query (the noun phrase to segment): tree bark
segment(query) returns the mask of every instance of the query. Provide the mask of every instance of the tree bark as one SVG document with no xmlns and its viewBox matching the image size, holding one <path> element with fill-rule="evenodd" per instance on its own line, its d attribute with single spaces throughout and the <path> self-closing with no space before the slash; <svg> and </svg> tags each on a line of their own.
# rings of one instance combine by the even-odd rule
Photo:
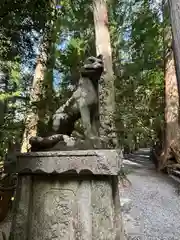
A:
<svg viewBox="0 0 180 240">
<path fill-rule="evenodd" d="M 180 95 L 180 0 L 168 0 L 169 4 L 169 8 L 171 21 L 172 32 L 173 40 L 173 45 L 175 61 L 176 71 L 177 79 L 178 83 L 178 87 L 179 97 Z"/>
<path fill-rule="evenodd" d="M 55 49 L 56 51 L 55 45 L 57 38 L 57 34 L 60 29 L 60 20 L 58 17 L 58 10 L 56 10 L 56 1 L 50 0 L 50 4 L 52 11 L 50 19 L 47 22 L 47 28 L 41 43 L 39 56 L 37 57 L 37 61 L 30 96 L 30 103 L 31 107 L 27 114 L 25 125 L 25 129 L 22 143 L 21 152 L 26 152 L 30 150 L 31 146 L 29 143 L 29 139 L 37 135 L 38 131 L 39 130 L 43 131 L 39 128 L 44 124 L 45 118 L 44 120 L 45 115 L 49 115 L 49 120 L 50 120 L 53 110 L 53 70 L 55 63 Z M 42 122 L 43 124 L 38 124 Z"/>
<path fill-rule="evenodd" d="M 165 129 L 164 133 L 163 149 L 160 157 L 159 160 L 158 166 L 159 170 L 160 170 L 166 167 L 168 163 L 168 161 L 171 156 L 171 150 L 172 144 L 177 141 L 178 134 L 179 128 L 179 100 L 178 85 L 177 81 L 175 65 L 174 56 L 172 49 L 172 35 L 170 26 L 169 21 L 169 9 L 168 4 L 164 3 L 163 9 L 165 25 L 164 30 L 164 48 L 165 46 L 164 55 L 164 60 L 165 66 L 164 70 L 165 76 L 164 74 L 165 80 Z"/>
<path fill-rule="evenodd" d="M 159 169 L 162 169 L 167 166 L 168 161 L 171 156 L 171 149 L 173 142 L 176 142 L 177 140 L 179 128 L 178 117 L 179 119 L 179 96 L 178 91 L 176 73 L 173 53 L 172 50 L 166 60 L 165 77 L 165 131 L 164 148 L 160 158 L 159 167 Z"/>
<path fill-rule="evenodd" d="M 115 119 L 114 115 L 115 107 L 115 95 L 114 78 L 112 58 L 112 53 L 110 39 L 110 35 L 108 27 L 108 20 L 107 7 L 106 0 L 93 0 L 93 4 L 94 24 L 95 28 L 96 48 L 96 55 L 102 54 L 104 63 L 104 73 L 100 81 L 99 86 L 99 119 L 100 123 L 99 132 L 100 137 L 106 142 L 106 147 L 111 148 L 117 146 L 117 138 L 115 128 Z"/>
<path fill-rule="evenodd" d="M 45 76 L 47 60 L 48 42 L 47 40 L 43 39 L 40 49 L 40 53 L 37 59 L 37 61 L 31 90 L 30 95 L 30 107 L 27 114 L 25 124 L 25 129 L 22 143 L 21 152 L 28 152 L 30 149 L 29 139 L 32 137 L 37 135 L 38 125 L 38 123 L 40 119 L 40 111 L 39 107 L 42 97 L 42 91 L 43 83 Z"/>
<path fill-rule="evenodd" d="M 168 142 L 167 146 L 170 145 L 171 141 L 175 139 L 177 135 L 179 127 L 178 121 L 179 103 L 179 99 L 177 81 L 175 69 L 175 65 L 174 58 L 172 50 L 166 61 L 165 78 L 165 105 L 166 103 L 165 112 L 166 132 L 166 141 Z"/>
</svg>

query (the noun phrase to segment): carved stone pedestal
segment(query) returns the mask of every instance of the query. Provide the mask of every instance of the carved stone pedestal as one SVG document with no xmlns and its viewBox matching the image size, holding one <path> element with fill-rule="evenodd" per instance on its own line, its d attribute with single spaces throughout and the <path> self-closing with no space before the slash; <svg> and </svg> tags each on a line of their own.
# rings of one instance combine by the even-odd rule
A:
<svg viewBox="0 0 180 240">
<path fill-rule="evenodd" d="M 17 156 L 17 160 L 6 167 L 6 171 L 11 172 L 18 172 L 18 185 L 16 193 L 16 201 L 14 207 L 14 214 L 10 238 L 12 240 L 107 240 L 120 240 L 124 239 L 123 229 L 118 188 L 118 174 L 121 162 L 115 150 L 85 150 L 87 151 L 77 150 L 79 151 L 48 152 L 28 153 Z"/>
</svg>

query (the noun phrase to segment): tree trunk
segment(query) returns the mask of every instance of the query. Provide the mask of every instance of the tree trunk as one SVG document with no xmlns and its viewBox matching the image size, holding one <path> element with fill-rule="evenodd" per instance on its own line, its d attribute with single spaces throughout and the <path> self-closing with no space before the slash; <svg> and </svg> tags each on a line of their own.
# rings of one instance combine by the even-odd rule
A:
<svg viewBox="0 0 180 240">
<path fill-rule="evenodd" d="M 165 77 L 165 104 L 166 104 L 165 108 L 165 112 L 166 132 L 166 136 L 167 146 L 170 146 L 171 141 L 175 139 L 177 136 L 178 131 L 179 127 L 178 121 L 179 103 L 179 98 L 178 91 L 177 80 L 176 76 L 174 58 L 172 50 L 171 52 L 167 58 L 166 62 Z"/>
<path fill-rule="evenodd" d="M 93 0 L 93 5 L 94 23 L 95 27 L 96 47 L 96 51 L 97 55 L 102 54 L 104 63 L 104 73 L 102 78 L 99 84 L 99 112 L 100 128 L 99 132 L 100 136 L 106 143 L 106 147 L 111 148 L 117 146 L 117 138 L 115 128 L 115 120 L 114 116 L 115 106 L 115 99 L 114 78 L 112 58 L 112 53 L 110 39 L 110 35 L 108 27 L 108 18 L 106 0 Z"/>
<path fill-rule="evenodd" d="M 171 151 L 172 144 L 177 141 L 178 132 L 179 128 L 179 121 L 178 123 L 179 115 L 179 100 L 178 87 L 175 66 L 174 55 L 172 49 L 172 36 L 169 21 L 166 22 L 166 20 L 169 20 L 169 8 L 166 3 L 165 3 L 163 11 L 164 11 L 165 28 L 164 29 L 164 39 L 165 53 L 164 57 L 165 67 L 164 72 L 165 70 L 165 128 L 164 135 L 163 150 L 159 159 L 159 167 L 158 165 L 159 170 L 160 170 L 167 166 L 169 158 L 170 158 L 172 154 Z"/>
<path fill-rule="evenodd" d="M 48 119 L 50 120 L 53 112 L 53 98 L 54 94 L 53 87 L 53 71 L 55 63 L 55 53 L 56 49 L 55 45 L 58 37 L 57 33 L 60 31 L 60 19 L 58 15 L 58 11 L 56 8 L 56 1 L 52 0 L 50 2 L 50 6 L 52 10 L 50 18 L 47 23 L 47 28 L 43 38 L 42 43 L 40 49 L 40 53 L 37 59 L 37 62 L 30 95 L 30 101 L 31 107 L 28 112 L 25 124 L 25 129 L 22 143 L 21 152 L 26 152 L 30 150 L 29 138 L 36 136 L 38 132 L 42 133 L 44 129 L 45 115 L 48 115 Z"/>
<path fill-rule="evenodd" d="M 171 156 L 171 151 L 172 143 L 177 141 L 178 132 L 179 128 L 178 120 L 179 114 L 179 97 L 177 84 L 177 80 L 176 76 L 174 58 L 172 50 L 166 60 L 165 77 L 165 134 L 164 145 L 164 149 L 161 155 L 159 166 L 159 170 L 167 166 L 168 161 Z"/>
<path fill-rule="evenodd" d="M 43 83 L 45 76 L 46 69 L 47 59 L 48 41 L 43 40 L 41 46 L 40 53 L 37 59 L 37 61 L 33 80 L 32 85 L 30 96 L 30 107 L 28 112 L 27 115 L 25 123 L 25 129 L 22 143 L 21 152 L 28 152 L 30 149 L 29 139 L 32 137 L 37 135 L 38 125 L 38 123 L 40 119 L 39 103 L 41 102 L 42 96 L 42 91 Z"/>
<path fill-rule="evenodd" d="M 173 45 L 175 61 L 176 71 L 177 79 L 178 83 L 178 87 L 179 97 L 180 95 L 180 0 L 168 0 L 169 4 L 169 8 L 171 20 L 172 33 L 173 39 Z"/>
<path fill-rule="evenodd" d="M 39 131 L 42 135 L 43 130 L 44 132 L 45 118 L 48 114 L 48 120 L 50 120 L 53 113 L 53 108 L 54 104 L 53 99 L 54 94 L 53 87 L 53 71 L 55 63 L 55 53 L 56 49 L 55 45 L 58 38 L 58 34 L 57 34 L 60 30 L 60 19 L 58 15 L 58 11 L 55 7 L 55 2 L 56 1 L 52 0 L 50 4 L 51 4 L 52 12 L 51 18 L 47 23 L 47 29 L 42 42 L 40 49 L 40 53 L 38 57 L 33 80 L 31 93 L 30 94 L 30 99 L 31 107 L 27 115 L 24 134 L 22 143 L 21 152 L 26 152 L 30 150 L 29 138 L 36 136 Z M 48 122 L 51 123 L 51 121 Z"/>
</svg>

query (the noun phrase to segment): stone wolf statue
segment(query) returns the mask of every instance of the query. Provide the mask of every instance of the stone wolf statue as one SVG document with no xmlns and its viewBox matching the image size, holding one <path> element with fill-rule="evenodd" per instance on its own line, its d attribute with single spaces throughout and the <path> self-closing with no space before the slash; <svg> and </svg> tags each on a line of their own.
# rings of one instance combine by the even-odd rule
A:
<svg viewBox="0 0 180 240">
<path fill-rule="evenodd" d="M 83 66 L 80 71 L 80 77 L 76 91 L 72 94 L 71 98 L 68 99 L 65 104 L 59 107 L 53 116 L 53 122 L 52 126 L 54 135 L 45 138 L 39 137 L 33 137 L 29 140 L 32 147 L 31 150 L 35 151 L 53 147 L 57 142 L 63 140 L 63 135 L 71 135 L 74 129 L 75 122 L 80 118 L 82 119 L 82 126 L 83 124 L 85 138 L 91 140 L 98 137 L 98 83 L 104 70 L 103 65 L 102 55 L 95 57 L 90 57 L 86 59 Z"/>
</svg>

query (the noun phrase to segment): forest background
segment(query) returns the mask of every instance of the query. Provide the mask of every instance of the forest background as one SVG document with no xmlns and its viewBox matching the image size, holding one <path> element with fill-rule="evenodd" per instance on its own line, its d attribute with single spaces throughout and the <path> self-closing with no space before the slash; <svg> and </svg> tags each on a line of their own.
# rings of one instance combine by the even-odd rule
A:
<svg viewBox="0 0 180 240">
<path fill-rule="evenodd" d="M 6 154 L 12 150 L 13 144 L 22 146 L 21 151 L 28 151 L 27 139 L 31 136 L 38 134 L 44 135 L 48 132 L 51 125 L 51 117 L 56 108 L 70 97 L 77 84 L 79 76 L 79 69 L 84 59 L 89 56 L 96 56 L 92 0 L 72 0 L 56 1 L 55 5 L 46 0 L 36 1 L 29 0 L 23 1 L 19 0 L 11 1 L 1 0 L 0 15 L 0 135 L 0 160 L 2 165 Z M 172 48 L 172 40 L 167 2 L 158 0 L 112 0 L 107 3 L 108 13 L 108 26 L 110 31 L 113 60 L 113 66 L 115 77 L 116 112 L 115 120 L 119 143 L 125 152 L 130 152 L 142 147 L 158 146 L 158 158 L 170 159 L 168 150 L 172 140 L 177 133 L 179 108 L 179 97 Z M 77 122 L 76 131 L 82 134 L 81 122 Z M 46 62 L 45 66 L 41 66 L 41 59 Z M 170 121 L 174 124 L 170 126 L 166 123 Z M 174 89 L 173 94 L 169 94 L 170 90 Z"/>
</svg>

